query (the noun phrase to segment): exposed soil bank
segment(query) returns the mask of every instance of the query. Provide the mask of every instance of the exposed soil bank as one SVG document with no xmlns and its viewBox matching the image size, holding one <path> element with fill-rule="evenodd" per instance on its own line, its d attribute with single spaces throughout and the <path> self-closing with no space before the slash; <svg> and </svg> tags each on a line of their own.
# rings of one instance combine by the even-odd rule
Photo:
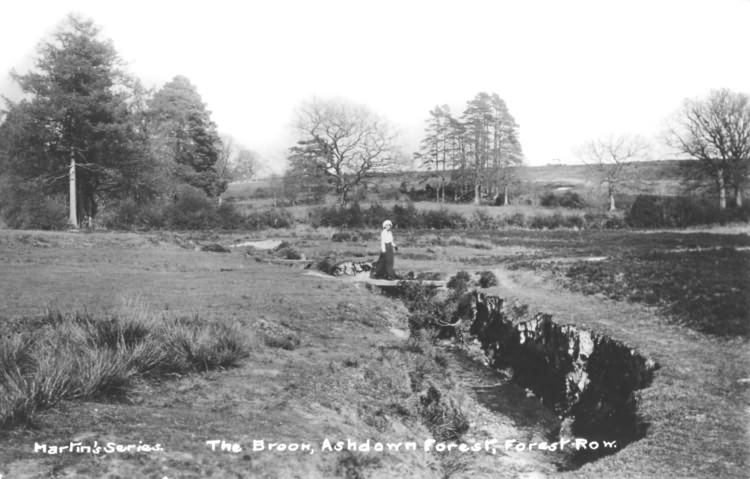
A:
<svg viewBox="0 0 750 479">
<path fill-rule="evenodd" d="M 500 369 L 511 368 L 514 382 L 529 389 L 562 419 L 560 436 L 585 438 L 590 442 L 617 441 L 617 448 L 582 449 L 577 462 L 582 463 L 616 451 L 645 435 L 647 426 L 637 415 L 638 390 L 648 387 L 658 366 L 655 362 L 638 354 L 634 349 L 609 337 L 569 325 L 561 325 L 554 322 L 549 314 L 539 314 L 528 320 L 517 320 L 508 316 L 503 309 L 503 299 L 475 292 L 472 304 L 473 317 L 470 332 L 478 338 L 493 367 Z"/>
</svg>

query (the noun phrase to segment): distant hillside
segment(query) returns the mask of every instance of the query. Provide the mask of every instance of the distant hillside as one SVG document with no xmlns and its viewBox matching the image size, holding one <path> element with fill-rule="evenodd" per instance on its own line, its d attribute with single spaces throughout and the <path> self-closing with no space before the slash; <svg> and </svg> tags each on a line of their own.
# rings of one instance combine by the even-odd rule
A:
<svg viewBox="0 0 750 479">
<path fill-rule="evenodd" d="M 534 203 L 533 199 L 543 193 L 570 190 L 578 193 L 593 202 L 598 202 L 603 192 L 600 173 L 594 165 L 572 165 L 522 166 L 517 169 L 517 181 L 511 190 L 511 196 L 514 202 Z M 618 194 L 627 201 L 638 194 L 681 195 L 687 192 L 688 178 L 694 174 L 696 162 L 681 160 L 664 160 L 660 161 L 638 162 L 626 164 Z M 406 190 L 423 190 L 427 184 L 436 185 L 437 181 L 434 173 L 425 171 L 412 171 L 383 174 L 373 179 L 374 187 L 369 188 L 368 199 L 378 199 L 377 195 L 391 197 L 405 186 Z M 227 198 L 248 198 L 280 188 L 280 179 L 265 178 L 239 183 L 232 183 L 223 197 Z"/>
</svg>

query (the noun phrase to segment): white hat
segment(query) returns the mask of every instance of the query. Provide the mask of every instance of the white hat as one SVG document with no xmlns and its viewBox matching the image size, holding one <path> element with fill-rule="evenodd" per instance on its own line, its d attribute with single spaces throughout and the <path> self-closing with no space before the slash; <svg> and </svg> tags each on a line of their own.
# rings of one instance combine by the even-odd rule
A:
<svg viewBox="0 0 750 479">
<path fill-rule="evenodd" d="M 385 220 L 383 223 L 383 228 L 387 228 L 385 227 L 390 226 L 392 227 L 392 222 L 389 220 Z"/>
</svg>

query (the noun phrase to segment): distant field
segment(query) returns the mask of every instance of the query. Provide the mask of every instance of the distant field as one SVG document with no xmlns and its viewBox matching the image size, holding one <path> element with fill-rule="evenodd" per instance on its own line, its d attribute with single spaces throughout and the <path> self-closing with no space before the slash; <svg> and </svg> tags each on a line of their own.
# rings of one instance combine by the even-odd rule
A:
<svg viewBox="0 0 750 479">
<path fill-rule="evenodd" d="M 511 192 L 512 199 L 560 189 L 569 189 L 590 198 L 602 199 L 604 191 L 601 187 L 601 176 L 594 166 L 586 165 L 549 165 L 545 166 L 522 166 L 517 169 L 517 176 L 520 181 Z M 696 163 L 691 161 L 664 160 L 656 161 L 630 163 L 625 167 L 619 193 L 625 199 L 639 194 L 676 195 L 685 193 L 684 181 L 685 175 L 695 167 Z M 433 175 L 429 172 L 401 172 L 390 174 L 383 174 L 373 180 L 378 192 L 397 191 L 403 182 L 408 189 L 418 190 L 423 189 Z M 278 179 L 258 179 L 247 182 L 231 184 L 223 198 L 248 198 L 257 193 L 259 189 L 270 191 L 272 186 L 280 184 Z M 369 193 L 377 198 L 378 193 Z"/>
</svg>

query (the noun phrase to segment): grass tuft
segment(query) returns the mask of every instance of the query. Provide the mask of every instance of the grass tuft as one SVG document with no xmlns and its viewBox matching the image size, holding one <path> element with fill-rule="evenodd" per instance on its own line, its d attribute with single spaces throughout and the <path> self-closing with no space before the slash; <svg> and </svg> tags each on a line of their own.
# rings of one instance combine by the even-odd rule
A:
<svg viewBox="0 0 750 479">
<path fill-rule="evenodd" d="M 37 410 L 51 407 L 63 399 L 122 398 L 135 378 L 163 376 L 172 373 L 185 373 L 234 367 L 250 354 L 251 342 L 236 324 L 208 322 L 198 317 L 170 319 L 160 317 L 141 308 L 129 308 L 123 315 L 96 319 L 87 313 L 70 315 L 64 315 L 58 311 L 50 311 L 43 317 L 29 322 L 36 326 L 33 335 L 28 331 L 0 337 L 0 426 L 5 427 L 29 423 Z"/>
</svg>

